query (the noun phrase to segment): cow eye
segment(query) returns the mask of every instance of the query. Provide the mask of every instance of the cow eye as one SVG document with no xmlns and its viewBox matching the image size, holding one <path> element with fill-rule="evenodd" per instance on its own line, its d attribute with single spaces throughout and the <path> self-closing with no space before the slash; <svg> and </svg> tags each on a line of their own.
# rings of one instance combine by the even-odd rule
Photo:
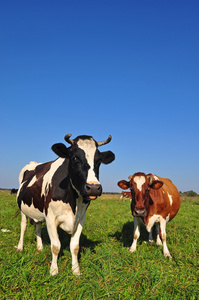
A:
<svg viewBox="0 0 199 300">
<path fill-rule="evenodd" d="M 80 163 L 80 159 L 76 156 L 74 156 L 72 160 L 73 160 L 74 163 Z"/>
</svg>

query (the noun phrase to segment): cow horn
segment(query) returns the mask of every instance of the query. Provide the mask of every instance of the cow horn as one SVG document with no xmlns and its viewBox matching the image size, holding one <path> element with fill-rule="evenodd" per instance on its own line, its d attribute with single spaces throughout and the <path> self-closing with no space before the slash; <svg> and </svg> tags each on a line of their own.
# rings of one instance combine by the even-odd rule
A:
<svg viewBox="0 0 199 300">
<path fill-rule="evenodd" d="M 128 179 L 131 180 L 133 176 L 131 174 L 130 176 L 129 174 Z"/>
<path fill-rule="evenodd" d="M 97 145 L 100 146 L 104 145 L 110 142 L 112 138 L 112 137 L 110 134 L 109 136 L 106 140 L 99 142 L 97 142 Z"/>
<path fill-rule="evenodd" d="M 74 141 L 71 139 L 69 138 L 73 135 L 69 133 L 70 134 L 65 135 L 64 139 L 65 139 L 66 142 L 72 145 L 74 144 Z"/>
<path fill-rule="evenodd" d="M 149 186 L 152 185 L 153 181 L 153 178 L 150 174 L 148 177 L 149 182 Z"/>
</svg>

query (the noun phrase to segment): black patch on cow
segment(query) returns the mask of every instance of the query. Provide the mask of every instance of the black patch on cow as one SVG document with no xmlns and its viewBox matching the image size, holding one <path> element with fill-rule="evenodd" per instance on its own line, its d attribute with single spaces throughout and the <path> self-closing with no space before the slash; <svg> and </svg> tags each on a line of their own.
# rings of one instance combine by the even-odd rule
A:
<svg viewBox="0 0 199 300">
<path fill-rule="evenodd" d="M 52 163 L 53 162 L 48 162 L 50 163 L 46 163 L 38 165 L 35 169 L 36 170 L 26 171 L 24 172 L 23 181 L 24 183 L 21 189 L 17 199 L 19 208 L 21 209 L 21 202 L 22 202 L 30 207 L 32 203 L 34 205 L 33 206 L 43 212 L 44 206 L 44 196 L 41 197 L 41 190 L 43 181 L 43 177 L 49 170 Z M 29 187 L 28 186 L 30 182 L 33 178 L 35 175 L 37 179 L 34 184 Z"/>
<path fill-rule="evenodd" d="M 35 173 L 35 170 L 30 170 L 32 171 L 26 170 L 23 175 L 23 177 L 22 182 L 23 182 L 31 178 L 31 180 L 34 175 Z"/>
<path fill-rule="evenodd" d="M 78 196 L 77 192 L 72 188 L 68 169 L 69 161 L 68 159 L 65 159 L 62 164 L 55 172 L 52 178 L 52 184 L 51 197 L 53 201 L 57 201 L 60 200 L 64 202 L 65 203 L 69 203 L 74 214 L 75 214 L 76 208 L 76 200 Z"/>
<path fill-rule="evenodd" d="M 81 149 L 76 146 L 69 150 L 70 156 L 69 170 L 70 178 L 72 179 L 72 183 L 76 189 L 80 192 L 80 194 L 84 196 L 84 186 L 85 186 L 88 175 L 88 171 L 90 167 L 85 156 L 85 152 Z"/>
<path fill-rule="evenodd" d="M 89 198 L 84 197 L 82 202 L 85 204 L 89 204 L 90 206 L 90 202 Z"/>
</svg>

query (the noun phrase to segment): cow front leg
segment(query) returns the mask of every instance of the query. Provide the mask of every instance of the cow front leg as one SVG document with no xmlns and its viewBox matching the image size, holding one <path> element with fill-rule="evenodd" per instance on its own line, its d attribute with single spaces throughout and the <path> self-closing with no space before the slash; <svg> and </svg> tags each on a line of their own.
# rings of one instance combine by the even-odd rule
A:
<svg viewBox="0 0 199 300">
<path fill-rule="evenodd" d="M 134 217 L 134 229 L 133 242 L 130 248 L 130 252 L 132 252 L 136 251 L 137 241 L 140 235 L 140 219 L 138 217 Z"/>
<path fill-rule="evenodd" d="M 70 248 L 72 259 L 72 271 L 74 275 L 81 275 L 78 261 L 79 245 L 80 236 L 83 228 L 84 220 L 85 222 L 85 216 L 79 224 L 78 224 L 75 232 L 71 237 L 70 244 Z"/>
<path fill-rule="evenodd" d="M 38 251 L 42 251 L 43 249 L 43 247 L 41 235 L 42 222 L 37 222 L 39 223 L 35 223 L 35 230 L 37 242 L 37 249 Z"/>
<path fill-rule="evenodd" d="M 169 257 L 172 258 L 172 256 L 171 256 L 169 251 L 167 247 L 166 240 L 166 221 L 163 217 L 162 219 L 161 217 L 160 224 L 161 235 L 163 247 L 163 253 L 165 257 Z"/>
<path fill-rule="evenodd" d="M 51 221 L 47 221 L 46 219 L 48 233 L 50 238 L 51 244 L 52 260 L 50 270 L 50 275 L 54 276 L 54 275 L 58 274 L 58 267 L 57 263 L 58 255 L 59 254 L 61 245 L 59 239 L 57 231 L 57 226 L 55 221 L 54 219 L 54 223 L 51 219 Z"/>
<path fill-rule="evenodd" d="M 23 251 L 23 247 L 24 235 L 26 229 L 27 223 L 27 218 L 25 214 L 21 211 L 21 228 L 20 239 L 17 247 L 17 251 Z"/>
</svg>

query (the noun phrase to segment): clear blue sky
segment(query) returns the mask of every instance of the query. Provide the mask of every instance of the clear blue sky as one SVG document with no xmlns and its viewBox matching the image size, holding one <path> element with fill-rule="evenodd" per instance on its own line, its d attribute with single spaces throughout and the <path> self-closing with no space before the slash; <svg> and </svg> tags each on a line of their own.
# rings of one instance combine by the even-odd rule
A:
<svg viewBox="0 0 199 300">
<path fill-rule="evenodd" d="M 139 171 L 150 172 L 163 177 L 170 177 L 180 191 L 194 190 L 199 193 L 199 1 L 170 0 L 164 1 L 105 0 L 17 1 L 1 1 L 0 18 L 0 93 L 1 107 L 0 130 L 0 188 L 18 188 L 18 175 L 22 167 L 32 160 L 39 162 L 54 160 L 56 156 L 50 148 L 55 142 L 64 142 L 64 135 L 71 132 L 73 138 L 81 134 L 91 135 L 97 140 L 102 140 L 112 135 L 111 143 L 101 148 L 101 151 L 112 150 L 116 156 L 116 161 L 107 166 L 101 165 L 100 178 L 104 192 L 120 192 L 117 182 L 122 179 L 127 179 L 129 175 Z"/>
</svg>

